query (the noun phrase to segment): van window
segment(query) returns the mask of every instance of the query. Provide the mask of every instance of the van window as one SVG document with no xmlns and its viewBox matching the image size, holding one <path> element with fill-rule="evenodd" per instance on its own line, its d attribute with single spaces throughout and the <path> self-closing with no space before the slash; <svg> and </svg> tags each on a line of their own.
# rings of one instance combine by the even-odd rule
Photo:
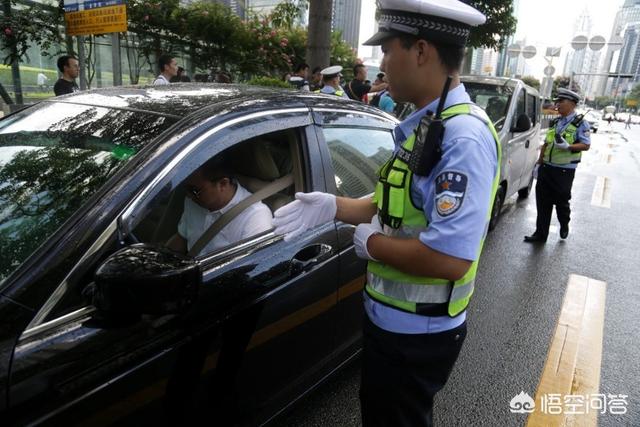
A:
<svg viewBox="0 0 640 427">
<path fill-rule="evenodd" d="M 517 104 L 516 111 L 515 120 L 522 114 L 526 114 L 525 95 L 525 91 L 521 90 L 517 98 Z"/>
<path fill-rule="evenodd" d="M 497 131 L 500 131 L 504 124 L 513 91 L 513 87 L 507 84 L 500 85 L 476 82 L 465 82 L 464 85 L 470 97 L 472 102 L 483 108 L 493 123 Z"/>
<path fill-rule="evenodd" d="M 527 108 L 526 108 L 528 116 L 530 117 L 532 125 L 533 127 L 537 122 L 537 97 L 531 94 L 527 94 L 526 97 Z"/>
</svg>

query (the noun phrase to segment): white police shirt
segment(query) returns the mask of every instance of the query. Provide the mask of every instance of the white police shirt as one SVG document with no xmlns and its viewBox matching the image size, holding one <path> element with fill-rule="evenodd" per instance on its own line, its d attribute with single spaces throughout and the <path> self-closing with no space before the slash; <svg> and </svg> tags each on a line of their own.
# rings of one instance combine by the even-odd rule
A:
<svg viewBox="0 0 640 427">
<path fill-rule="evenodd" d="M 272 215 L 270 209 L 263 202 L 256 202 L 248 207 L 219 231 L 198 255 L 212 252 L 254 235 L 272 229 Z M 236 193 L 228 204 L 218 211 L 211 211 L 200 206 L 188 197 L 185 198 L 183 213 L 178 225 L 178 233 L 187 240 L 187 246 L 189 251 L 204 232 L 223 214 L 252 194 L 238 183 Z"/>
<path fill-rule="evenodd" d="M 411 187 L 411 196 L 416 206 L 421 206 L 429 223 L 428 229 L 420 234 L 419 240 L 431 249 L 455 257 L 471 261 L 478 259 L 480 242 L 485 233 L 488 213 L 492 205 L 491 196 L 492 184 L 498 165 L 495 141 L 488 127 L 482 121 L 468 115 L 460 115 L 446 120 L 444 137 L 442 142 L 443 156 L 429 176 L 414 176 Z M 459 326 L 466 320 L 466 310 L 453 318 L 446 316 L 425 316 L 401 311 L 376 302 L 365 293 L 365 309 L 371 321 L 379 327 L 392 332 L 412 334 L 442 332 Z M 439 98 L 410 115 L 395 128 L 396 150 L 413 132 L 427 111 L 436 112 Z M 471 102 L 465 87 L 461 84 L 449 92 L 445 104 L 445 109 L 453 105 Z M 456 197 L 448 197 L 445 204 L 446 193 L 441 188 L 450 186 L 455 188 Z"/>
<path fill-rule="evenodd" d="M 325 85 L 320 89 L 320 93 L 334 95 L 336 95 L 336 89 L 331 86 L 327 85 Z M 344 90 L 344 89 L 341 88 L 342 92 L 343 92 L 341 96 L 343 98 L 350 99 Z"/>
</svg>

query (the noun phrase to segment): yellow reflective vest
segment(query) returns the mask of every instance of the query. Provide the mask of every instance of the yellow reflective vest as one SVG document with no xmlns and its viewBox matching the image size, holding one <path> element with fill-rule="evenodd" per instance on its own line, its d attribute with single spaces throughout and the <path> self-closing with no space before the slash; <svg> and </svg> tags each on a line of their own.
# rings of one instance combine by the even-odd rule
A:
<svg viewBox="0 0 640 427">
<path fill-rule="evenodd" d="M 478 256 L 464 276 L 455 282 L 444 279 L 417 276 L 405 273 L 379 261 L 369 261 L 367 269 L 367 282 L 365 290 L 371 298 L 382 303 L 407 312 L 435 316 L 447 315 L 454 317 L 460 313 L 467 307 L 473 292 L 478 262 L 484 241 L 484 236 L 480 243 Z M 383 224 L 386 235 L 404 238 L 418 238 L 419 234 L 427 229 L 428 223 L 422 208 L 414 205 L 411 196 L 412 173 L 405 161 L 394 155 L 380 170 L 373 201 L 377 206 L 379 218 Z M 499 138 L 492 123 L 483 110 L 473 104 L 457 104 L 446 109 L 441 113 L 444 121 L 461 114 L 473 115 L 481 120 L 488 126 L 496 143 L 498 166 L 494 177 L 489 205 L 491 207 L 499 185 L 501 151 Z M 405 152 L 411 152 L 415 142 L 415 132 L 401 145 Z M 489 208 L 486 219 L 485 236 L 491 214 Z"/>
</svg>

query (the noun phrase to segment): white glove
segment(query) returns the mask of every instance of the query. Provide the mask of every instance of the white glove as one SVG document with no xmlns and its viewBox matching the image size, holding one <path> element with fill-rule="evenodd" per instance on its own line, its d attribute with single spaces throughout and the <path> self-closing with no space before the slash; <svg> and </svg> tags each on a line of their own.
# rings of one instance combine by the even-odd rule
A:
<svg viewBox="0 0 640 427">
<path fill-rule="evenodd" d="M 275 234 L 285 234 L 285 241 L 289 241 L 308 229 L 327 222 L 334 219 L 337 211 L 336 196 L 331 194 L 320 192 L 303 193 L 299 192 L 295 194 L 296 200 L 280 208 L 274 212 L 274 217 L 272 224 L 275 228 Z"/>
<path fill-rule="evenodd" d="M 561 143 L 555 142 L 555 147 L 565 150 L 569 150 L 569 144 L 564 138 L 560 137 L 559 140 L 563 141 Z"/>
<path fill-rule="evenodd" d="M 372 260 L 374 261 L 378 261 L 369 254 L 367 247 L 367 242 L 371 235 L 380 233 L 381 235 L 383 231 L 377 215 L 373 215 L 371 223 L 365 223 L 359 224 L 356 228 L 353 239 L 356 253 L 359 258 Z"/>
<path fill-rule="evenodd" d="M 536 164 L 534 167 L 533 172 L 532 174 L 534 179 L 537 179 L 538 177 L 538 173 L 540 166 L 540 164 Z"/>
</svg>

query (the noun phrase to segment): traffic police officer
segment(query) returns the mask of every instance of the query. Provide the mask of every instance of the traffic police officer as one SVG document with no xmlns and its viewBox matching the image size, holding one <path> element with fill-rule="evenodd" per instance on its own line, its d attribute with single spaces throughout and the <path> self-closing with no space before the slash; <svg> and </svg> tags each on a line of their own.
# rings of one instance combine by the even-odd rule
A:
<svg viewBox="0 0 640 427">
<path fill-rule="evenodd" d="M 431 426 L 434 395 L 444 386 L 454 365 L 466 335 L 466 308 L 473 293 L 475 274 L 489 220 L 491 202 L 495 195 L 499 179 L 500 148 L 495 129 L 484 112 L 472 103 L 458 75 L 470 27 L 484 23 L 485 17 L 480 12 L 458 0 L 379 0 L 379 31 L 365 44 L 380 45 L 384 54 L 380 69 L 386 73 L 389 92 L 396 101 L 414 103 L 418 109 L 397 126 L 395 132 L 396 147 L 392 157 L 381 169 L 373 198 L 350 199 L 319 192 L 296 194 L 296 200 L 276 211 L 274 217 L 275 231 L 288 239 L 316 225 L 335 219 L 356 225 L 353 244 L 357 255 L 369 261 L 364 296 L 365 312 L 361 385 L 360 394 L 363 426 Z"/>
<path fill-rule="evenodd" d="M 576 168 L 581 159 L 581 152 L 590 149 L 590 127 L 587 121 L 575 112 L 576 105 L 580 102 L 580 97 L 577 93 L 567 89 L 559 88 L 556 101 L 556 107 L 560 117 L 552 122 L 551 126 L 547 133 L 537 164 L 536 202 L 537 210 L 536 230 L 531 236 L 525 236 L 525 242 L 534 243 L 543 243 L 547 241 L 553 208 L 555 204 L 557 217 L 560 224 L 560 238 L 565 239 L 569 233 L 570 209 L 571 190 Z"/>
<path fill-rule="evenodd" d="M 320 89 L 313 92 L 317 93 L 332 94 L 344 98 L 349 99 L 342 87 L 340 85 L 340 79 L 343 75 L 341 73 L 343 69 L 341 66 L 337 65 L 335 66 L 331 66 L 326 68 L 321 71 L 323 82 L 323 87 Z"/>
</svg>

